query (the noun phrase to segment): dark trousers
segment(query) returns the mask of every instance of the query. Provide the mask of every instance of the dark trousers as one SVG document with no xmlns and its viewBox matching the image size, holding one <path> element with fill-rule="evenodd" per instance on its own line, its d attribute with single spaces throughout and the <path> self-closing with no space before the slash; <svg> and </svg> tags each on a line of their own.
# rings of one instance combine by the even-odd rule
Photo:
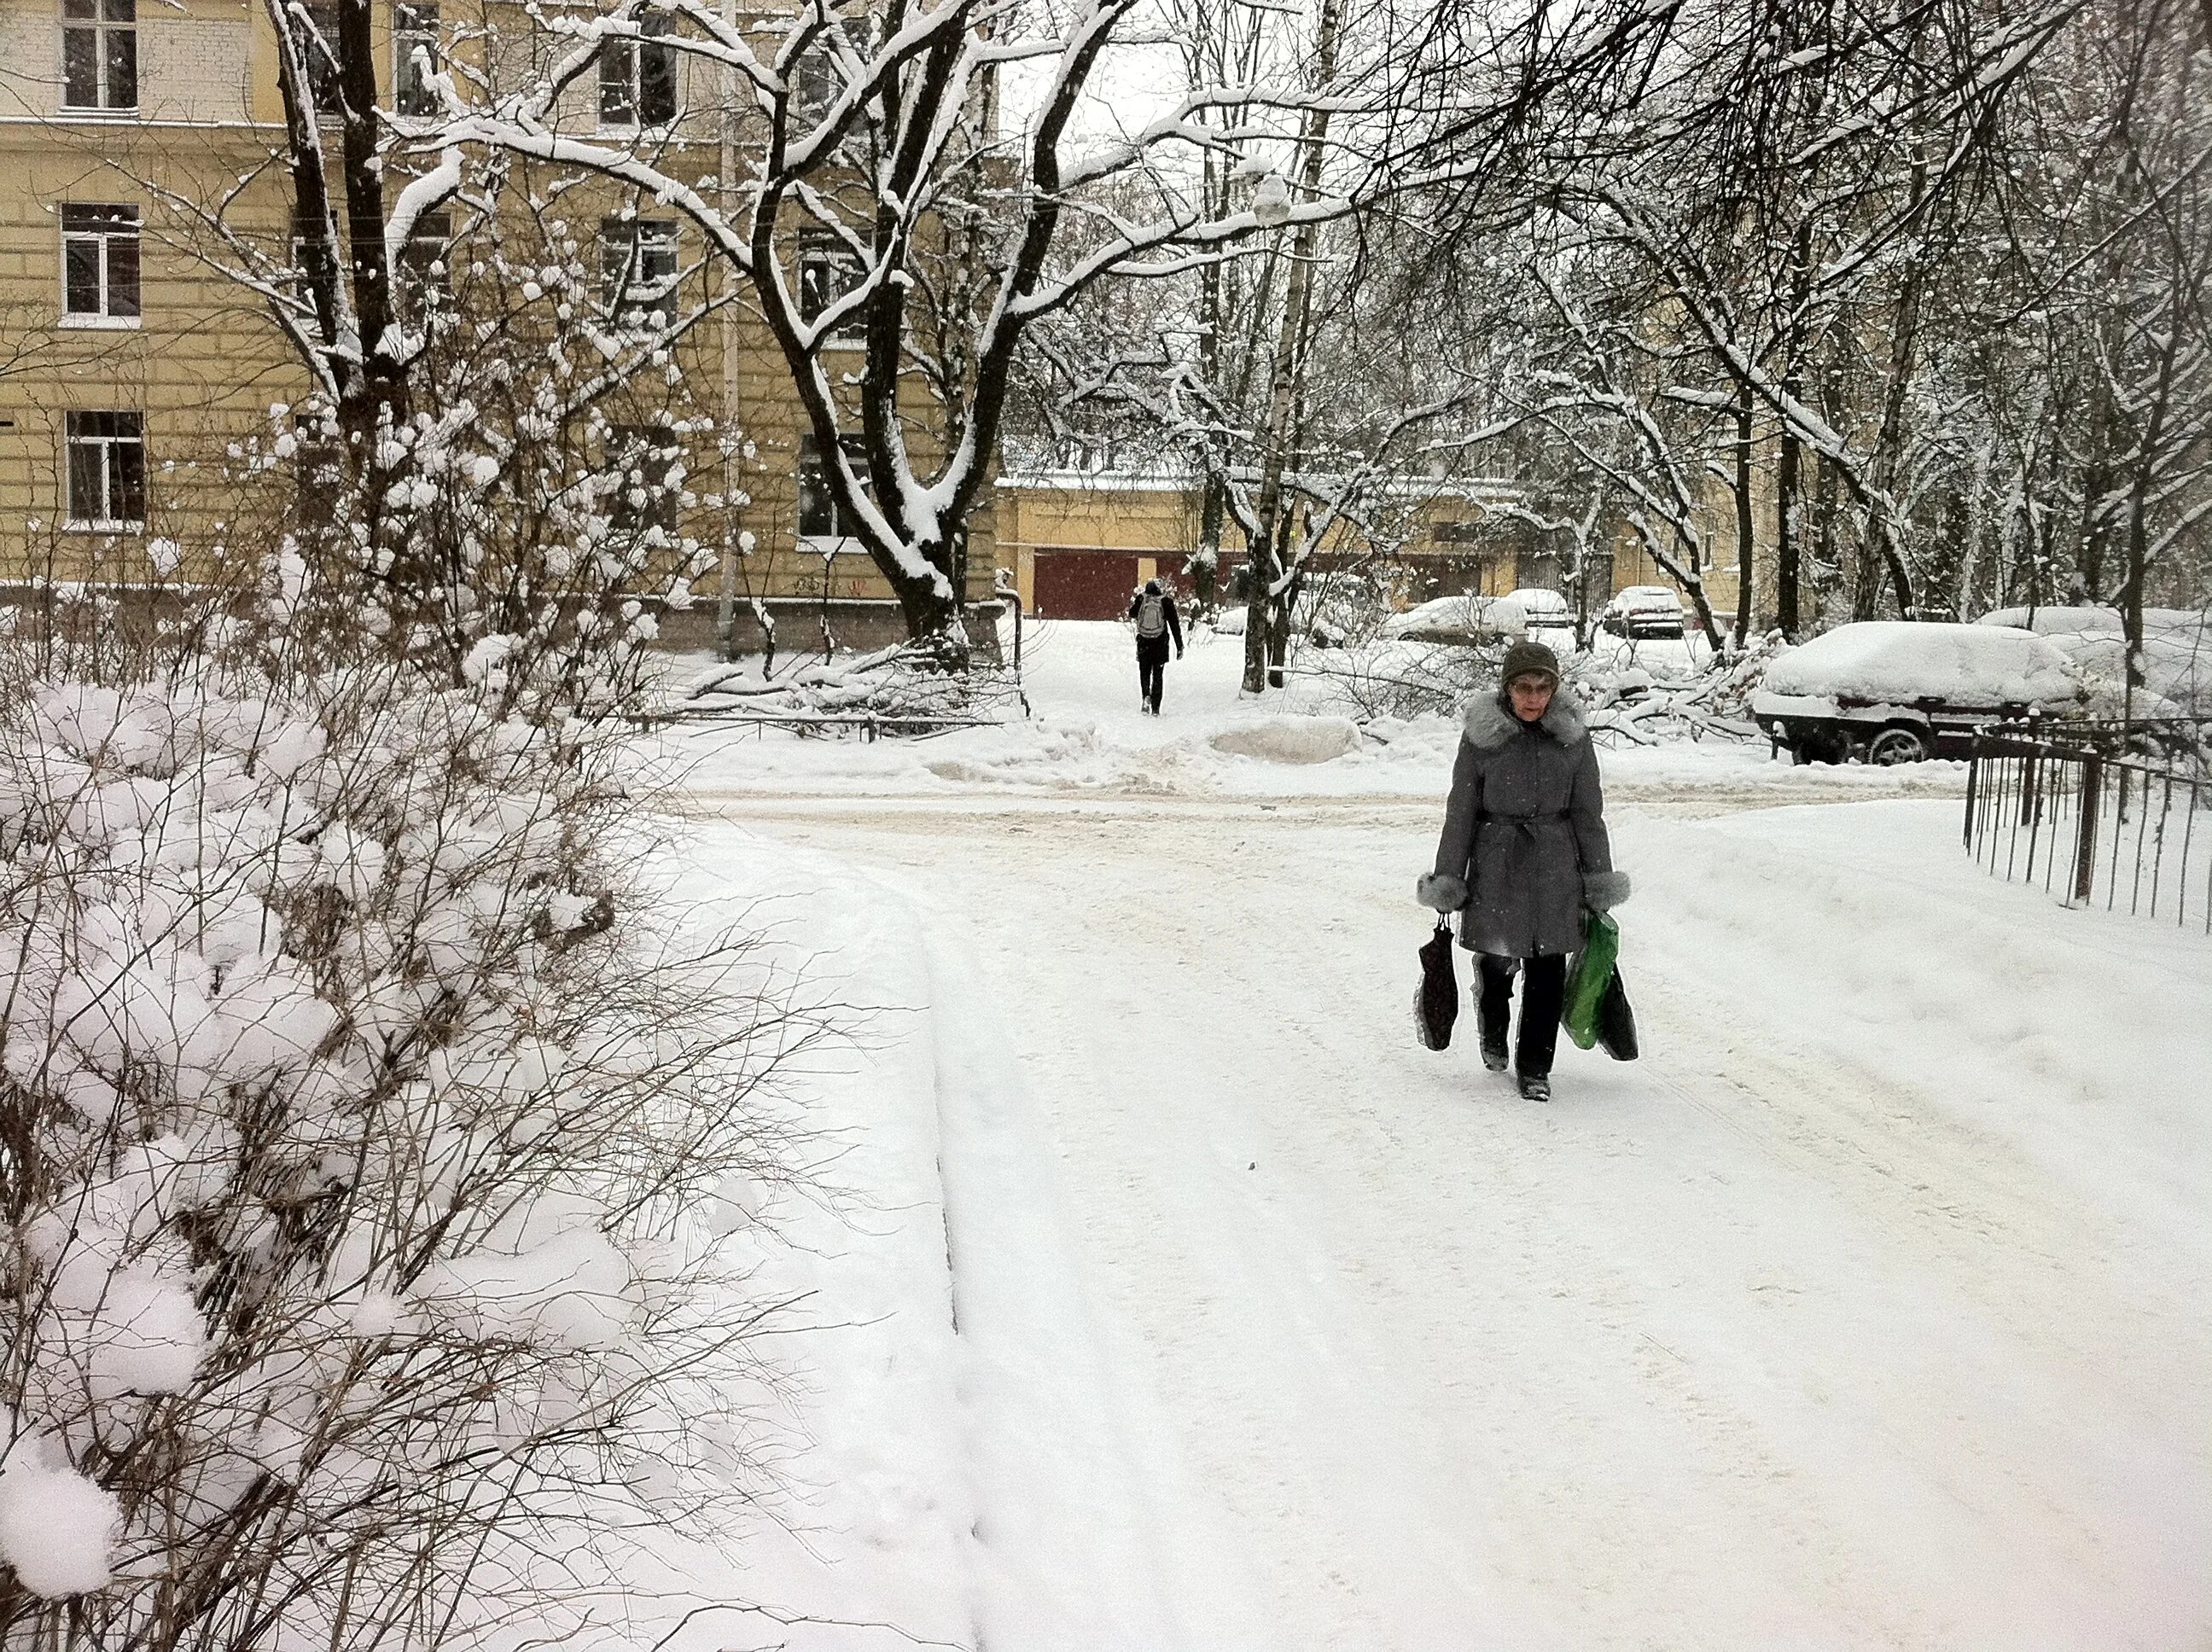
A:
<svg viewBox="0 0 2212 1652">
<path fill-rule="evenodd" d="M 1138 639 L 1138 660 L 1140 684 L 1140 699 L 1149 705 L 1153 714 L 1158 714 L 1161 706 L 1164 690 L 1164 667 L 1169 657 L 1169 640 L 1164 635 L 1157 639 L 1141 638 Z"/>
<path fill-rule="evenodd" d="M 1566 958 L 1559 954 L 1519 960 L 1517 972 L 1514 960 L 1482 954 L 1478 957 L 1478 1011 L 1480 1036 L 1486 1049 L 1502 1049 L 1505 1046 L 1514 975 L 1518 972 L 1522 981 L 1521 1011 L 1514 1049 L 1514 1069 L 1522 1077 L 1547 1077 L 1553 1066 L 1564 998 Z"/>
</svg>

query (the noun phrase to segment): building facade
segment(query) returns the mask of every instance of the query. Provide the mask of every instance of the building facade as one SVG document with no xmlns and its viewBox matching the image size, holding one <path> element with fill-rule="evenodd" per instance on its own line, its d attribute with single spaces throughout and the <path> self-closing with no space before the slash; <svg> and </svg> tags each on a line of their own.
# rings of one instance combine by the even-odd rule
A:
<svg viewBox="0 0 2212 1652">
<path fill-rule="evenodd" d="M 1198 487 L 1188 477 L 1114 471 L 1035 471 L 1009 473 L 1000 479 L 996 519 L 1000 552 L 1028 611 L 1049 618 L 1114 618 L 1126 611 L 1133 586 L 1157 575 L 1189 592 L 1188 562 L 1199 546 L 1201 501 Z M 1527 503 L 1524 488 L 1508 478 L 1446 478 L 1401 483 L 1376 513 L 1393 530 L 1388 544 L 1349 523 L 1337 525 L 1312 551 L 1306 564 L 1316 575 L 1356 567 L 1386 567 L 1396 595 L 1407 607 L 1438 596 L 1467 592 L 1498 596 L 1527 586 L 1560 589 L 1565 582 L 1557 539 L 1515 513 Z M 1672 584 L 1640 543 L 1624 529 L 1592 548 L 1586 562 L 1589 600 L 1595 608 L 1624 586 Z M 1733 611 L 1733 568 L 1707 570 L 1707 588 L 1717 613 Z M 1231 589 L 1241 539 L 1231 527 L 1222 548 L 1221 589 Z"/>
<path fill-rule="evenodd" d="M 165 546 L 204 543 L 243 508 L 236 463 L 309 389 L 307 370 L 274 314 L 270 292 L 297 254 L 275 30 L 259 0 L 0 0 L 0 594 L 76 581 L 127 593 L 161 578 Z M 685 489 L 672 531 L 720 553 L 720 571 L 697 582 L 700 606 L 664 620 L 665 638 L 703 647 L 726 612 L 739 647 L 759 641 L 758 615 L 790 616 L 781 644 L 817 641 L 823 622 L 839 641 L 866 647 L 902 634 L 897 608 L 871 558 L 841 526 L 789 387 L 787 366 L 732 269 L 711 258 L 679 215 L 591 179 L 562 183 L 566 240 L 586 277 L 574 297 L 633 331 L 693 317 L 666 351 L 697 434 L 684 437 Z M 736 203 L 745 137 L 715 69 L 645 39 L 611 40 L 561 105 L 560 119 L 600 142 L 635 140 Z M 432 107 L 432 75 L 460 64 L 480 85 L 526 75 L 562 45 L 520 6 L 457 8 L 446 0 L 374 0 L 379 106 L 410 116 Z M 403 295 L 471 258 L 456 215 L 438 213 L 419 222 L 393 274 Z M 988 613 L 995 560 L 988 491 L 969 528 L 966 593 Z M 804 304 L 826 302 L 842 277 L 833 249 L 794 257 Z M 859 342 L 836 342 L 824 366 L 859 361 Z M 616 431 L 629 427 L 617 400 L 605 415 Z"/>
</svg>

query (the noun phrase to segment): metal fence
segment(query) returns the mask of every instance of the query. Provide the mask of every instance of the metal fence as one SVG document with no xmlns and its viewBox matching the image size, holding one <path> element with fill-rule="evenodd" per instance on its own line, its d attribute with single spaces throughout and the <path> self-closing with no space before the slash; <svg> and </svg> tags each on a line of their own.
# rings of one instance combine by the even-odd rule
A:
<svg viewBox="0 0 2212 1652">
<path fill-rule="evenodd" d="M 2200 926 L 2212 935 L 2212 770 L 2207 770 L 2204 724 L 2153 728 L 2076 725 L 1987 728 L 1977 735 L 1968 774 L 1964 828 L 1966 850 L 1984 868 L 2010 881 L 2038 884 L 2068 902 Z"/>
</svg>

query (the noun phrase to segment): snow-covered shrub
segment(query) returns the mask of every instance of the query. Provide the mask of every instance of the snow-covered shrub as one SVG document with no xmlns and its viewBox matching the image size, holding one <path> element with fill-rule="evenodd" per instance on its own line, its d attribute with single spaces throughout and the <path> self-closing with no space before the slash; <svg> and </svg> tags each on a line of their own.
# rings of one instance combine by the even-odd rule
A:
<svg viewBox="0 0 2212 1652">
<path fill-rule="evenodd" d="M 160 669 L 116 681 L 15 671 L 0 689 L 0 1644 L 100 1648 L 462 1646 L 513 1613 L 548 1633 L 626 1527 L 719 1519 L 752 1484 L 732 1381 L 757 1314 L 723 1238 L 780 1175 L 761 1089 L 813 1026 L 787 1016 L 735 944 L 690 948 L 660 919 L 642 870 L 636 772 L 619 740 L 574 713 L 621 662 L 525 631 L 512 647 L 472 646 L 450 675 L 364 630 L 344 647 L 317 579 L 284 544 L 256 617 L 203 613 Z"/>
<path fill-rule="evenodd" d="M 1297 670 L 1325 708 L 1342 709 L 1363 723 L 1377 720 L 1407 720 L 1431 716 L 1454 716 L 1474 694 L 1494 690 L 1504 642 L 1464 645 L 1379 640 L 1340 648 L 1307 651 L 1300 655 Z"/>
<path fill-rule="evenodd" d="M 729 713 L 782 720 L 800 734 L 897 734 L 935 732 L 950 722 L 1009 720 L 1027 714 L 1018 683 L 1010 671 L 975 660 L 962 672 L 947 672 L 939 652 L 929 645 L 902 643 L 861 655 L 799 661 L 776 677 L 763 678 L 753 661 L 711 667 L 684 688 L 680 701 L 682 714 L 706 717 Z"/>
</svg>

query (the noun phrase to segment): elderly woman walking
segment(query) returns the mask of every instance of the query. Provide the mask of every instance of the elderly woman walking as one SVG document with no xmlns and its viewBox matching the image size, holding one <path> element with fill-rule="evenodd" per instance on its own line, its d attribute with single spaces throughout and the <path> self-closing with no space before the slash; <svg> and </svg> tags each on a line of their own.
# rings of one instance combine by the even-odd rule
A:
<svg viewBox="0 0 2212 1652">
<path fill-rule="evenodd" d="M 1521 641 L 1506 650 L 1498 694 L 1477 700 L 1467 712 L 1434 870 L 1419 878 L 1417 897 L 1437 912 L 1459 914 L 1461 944 L 1479 955 L 1479 1032 L 1486 1066 L 1503 1072 L 1508 1065 L 1508 1021 L 1514 976 L 1522 980 L 1520 1020 L 1512 1057 L 1522 1096 L 1547 1102 L 1568 958 L 1581 944 L 1583 909 L 1606 911 L 1627 897 L 1628 878 L 1613 869 L 1595 754 L 1578 707 L 1560 685 L 1558 658 L 1541 644 Z"/>
</svg>

